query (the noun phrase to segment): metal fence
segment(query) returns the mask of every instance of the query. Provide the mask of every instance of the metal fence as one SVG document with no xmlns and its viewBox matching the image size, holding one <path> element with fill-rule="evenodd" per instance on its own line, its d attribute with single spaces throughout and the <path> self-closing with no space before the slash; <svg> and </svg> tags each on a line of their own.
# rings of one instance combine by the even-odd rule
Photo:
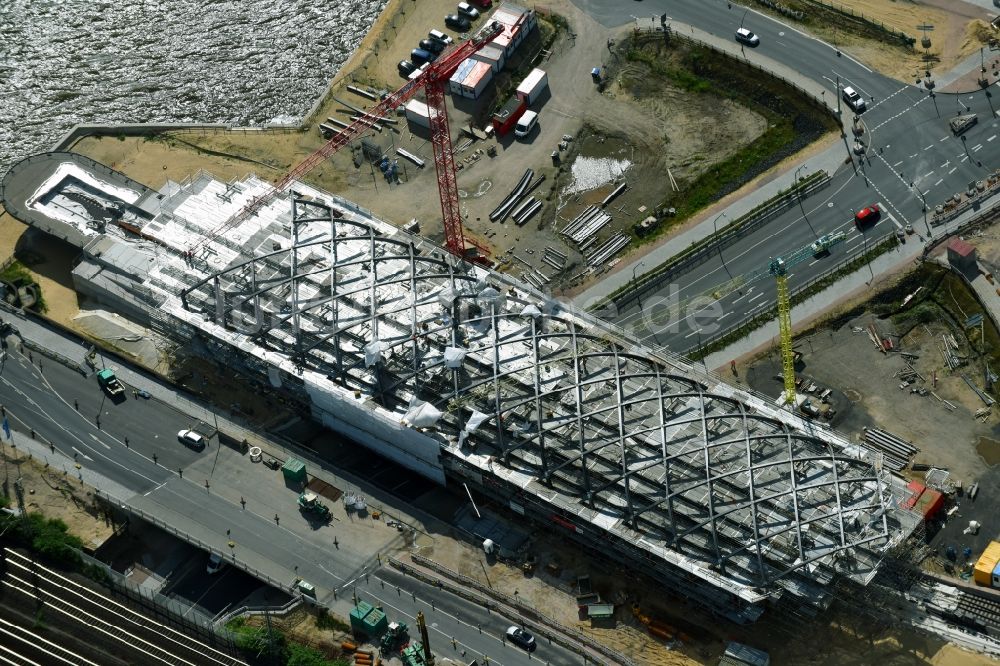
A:
<svg viewBox="0 0 1000 666">
<path fill-rule="evenodd" d="M 867 251 L 847 257 L 828 270 L 790 291 L 790 301 L 795 304 L 796 298 L 812 289 L 817 285 L 855 264 L 867 257 L 869 261 L 897 244 L 895 236 L 890 235 L 872 244 Z M 746 317 L 732 327 L 704 340 L 695 354 L 699 354 L 703 350 L 720 340 L 729 336 L 742 337 L 757 329 L 777 317 L 776 304 L 759 312 Z"/>
<path fill-rule="evenodd" d="M 831 178 L 825 171 L 800 188 L 780 193 L 727 225 L 720 231 L 709 236 L 676 255 L 656 269 L 644 275 L 632 285 L 627 285 L 620 292 L 594 307 L 599 308 L 611 301 L 617 307 L 648 294 L 650 290 L 659 288 L 663 282 L 687 271 L 710 258 L 717 252 L 731 245 L 740 239 L 757 230 L 811 194 L 829 185 Z"/>
<path fill-rule="evenodd" d="M 191 535 L 170 525 L 164 521 L 101 490 L 95 489 L 94 494 L 105 501 L 112 507 L 133 515 L 188 543 L 208 552 L 220 555 L 227 563 L 245 572 L 263 582 L 292 596 L 300 594 L 295 586 L 277 580 L 237 558 L 234 549 L 229 555 Z"/>
<path fill-rule="evenodd" d="M 101 571 L 104 580 L 100 581 L 114 593 L 127 600 L 126 606 L 141 608 L 144 613 L 162 624 L 197 638 L 214 648 L 226 651 L 233 656 L 238 655 L 234 639 L 231 633 L 223 628 L 217 628 L 212 619 L 202 613 L 192 606 L 167 597 L 155 590 L 146 588 L 123 574 L 113 569 L 107 564 L 80 551 L 81 557 L 84 565 Z"/>
</svg>

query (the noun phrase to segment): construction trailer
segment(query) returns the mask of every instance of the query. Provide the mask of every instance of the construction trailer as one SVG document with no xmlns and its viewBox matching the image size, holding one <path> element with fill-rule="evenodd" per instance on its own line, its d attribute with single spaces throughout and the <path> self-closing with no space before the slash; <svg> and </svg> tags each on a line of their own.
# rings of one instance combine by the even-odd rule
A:
<svg viewBox="0 0 1000 666">
<path fill-rule="evenodd" d="M 536 102 L 539 97 L 548 87 L 548 82 L 547 73 L 543 70 L 536 68 L 532 70 L 518 86 L 516 90 L 516 96 L 521 100 L 529 107 Z"/>
<path fill-rule="evenodd" d="M 527 109 L 526 103 L 521 99 L 516 96 L 512 96 L 492 117 L 492 124 L 497 136 L 503 136 L 510 132 Z"/>
</svg>

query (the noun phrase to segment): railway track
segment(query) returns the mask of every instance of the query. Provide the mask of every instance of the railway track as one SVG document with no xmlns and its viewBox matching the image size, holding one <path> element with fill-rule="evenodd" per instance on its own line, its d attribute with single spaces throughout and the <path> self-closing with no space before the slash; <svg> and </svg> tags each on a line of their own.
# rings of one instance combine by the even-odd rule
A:
<svg viewBox="0 0 1000 666">
<path fill-rule="evenodd" d="M 168 664 L 172 666 L 247 666 L 244 662 L 143 615 L 8 548 L 4 548 L 6 570 L 0 581 L 7 592 L 24 595 L 47 608 L 49 613 L 56 613 L 80 625 L 80 635 L 92 635 L 104 642 L 121 645 L 123 652 L 140 656 L 144 664 Z M 0 628 L 0 662 L 14 664 L 51 663 L 92 664 L 59 646 L 31 638 L 33 632 L 5 622 Z"/>
</svg>

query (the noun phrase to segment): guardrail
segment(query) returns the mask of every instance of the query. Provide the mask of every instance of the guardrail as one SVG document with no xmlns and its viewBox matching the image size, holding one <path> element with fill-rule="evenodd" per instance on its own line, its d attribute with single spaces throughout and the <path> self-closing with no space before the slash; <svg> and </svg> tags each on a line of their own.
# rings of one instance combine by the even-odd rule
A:
<svg viewBox="0 0 1000 666">
<path fill-rule="evenodd" d="M 279 581 L 238 559 L 233 551 L 230 556 L 195 537 L 172 526 L 164 521 L 105 492 L 95 488 L 94 495 L 102 499 L 113 507 L 134 515 L 184 541 L 210 553 L 218 554 L 229 564 L 274 587 L 294 596 L 300 594 L 294 586 Z"/>
<path fill-rule="evenodd" d="M 612 302 L 617 306 L 644 296 L 652 289 L 657 288 L 666 280 L 685 272 L 708 259 L 717 252 L 749 234 L 756 231 L 806 197 L 828 186 L 832 177 L 824 171 L 815 173 L 793 185 L 791 189 L 779 193 L 728 224 L 718 231 L 696 242 L 653 270 L 643 275 L 633 284 L 626 285 L 593 307 L 598 310 Z"/>
<path fill-rule="evenodd" d="M 412 554 L 411 557 L 415 563 L 460 584 L 459 586 L 449 586 L 451 592 L 480 604 L 481 599 L 472 597 L 465 588 L 475 589 L 482 596 L 500 601 L 512 609 L 518 611 L 522 620 L 526 618 L 544 626 L 553 633 L 547 635 L 550 639 L 568 649 L 576 651 L 578 647 L 564 638 L 567 637 L 593 651 L 606 657 L 623 666 L 635 666 L 635 662 L 622 653 L 610 648 L 572 628 L 567 627 L 527 604 L 519 598 L 483 586 L 479 581 L 454 571 L 419 555 Z M 389 563 L 405 574 L 410 574 L 419 577 L 420 572 L 393 558 L 389 558 Z M 497 609 L 492 607 L 486 602 L 487 609 Z M 430 580 L 432 584 L 438 581 Z"/>
<path fill-rule="evenodd" d="M 847 257 L 830 269 L 791 290 L 789 295 L 790 301 L 794 304 L 797 297 L 860 259 L 867 257 L 871 258 L 879 255 L 891 247 L 895 246 L 898 241 L 894 235 L 889 235 L 876 242 L 865 252 Z M 694 353 L 697 357 L 703 350 L 719 340 L 729 336 L 741 337 L 777 318 L 777 307 L 775 303 L 774 305 L 757 313 L 746 317 L 730 328 L 704 340 Z"/>
<path fill-rule="evenodd" d="M 1000 191 L 1000 169 L 998 169 L 984 179 L 984 189 L 980 192 L 977 187 L 976 195 L 952 207 L 945 209 L 942 204 L 942 213 L 935 212 L 930 221 L 930 225 L 936 227 L 948 223 L 969 210 L 975 210 L 981 207 L 982 203 Z"/>
</svg>

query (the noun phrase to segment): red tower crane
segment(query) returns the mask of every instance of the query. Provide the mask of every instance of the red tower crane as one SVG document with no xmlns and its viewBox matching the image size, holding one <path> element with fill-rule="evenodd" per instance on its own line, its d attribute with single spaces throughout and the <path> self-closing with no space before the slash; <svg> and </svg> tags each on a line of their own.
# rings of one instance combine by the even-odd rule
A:
<svg viewBox="0 0 1000 666">
<path fill-rule="evenodd" d="M 463 231 L 450 133 L 448 124 L 445 86 L 459 64 L 486 45 L 502 32 L 503 25 L 495 21 L 475 39 L 469 40 L 444 53 L 418 76 L 388 96 L 310 155 L 280 179 L 273 188 L 253 199 L 235 215 L 213 229 L 188 251 L 189 255 L 203 245 L 244 221 L 262 207 L 273 201 L 290 183 L 304 176 L 336 152 L 376 124 L 378 120 L 414 97 L 420 90 L 424 89 L 430 116 L 431 139 L 441 206 L 446 248 L 455 255 L 466 258 L 466 243 Z M 482 252 L 485 247 L 475 244 Z"/>
</svg>

